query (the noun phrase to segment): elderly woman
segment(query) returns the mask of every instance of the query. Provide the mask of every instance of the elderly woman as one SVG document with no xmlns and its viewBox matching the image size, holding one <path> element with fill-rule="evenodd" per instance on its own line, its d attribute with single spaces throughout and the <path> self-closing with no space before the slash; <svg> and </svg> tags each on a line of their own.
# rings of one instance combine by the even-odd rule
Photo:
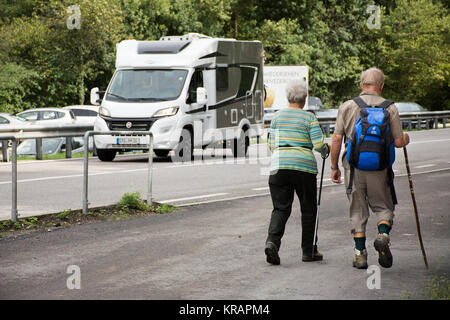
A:
<svg viewBox="0 0 450 320">
<path fill-rule="evenodd" d="M 312 113 L 303 110 L 308 91 L 306 83 L 302 81 L 293 81 L 286 87 L 287 99 L 289 103 L 288 108 L 282 109 L 275 114 L 272 120 L 269 136 L 269 147 L 272 152 L 269 184 L 273 207 L 265 249 L 268 263 L 276 265 L 280 264 L 279 251 L 286 224 L 291 212 L 295 192 L 299 199 L 301 206 L 302 238 L 301 248 L 303 252 L 302 261 L 318 261 L 324 258 L 317 250 L 317 246 L 313 246 L 315 222 L 317 211 L 317 188 L 316 184 L 317 166 L 312 150 L 316 150 L 326 157 L 329 151 L 328 145 L 324 143 L 324 137 L 316 116 Z"/>
</svg>

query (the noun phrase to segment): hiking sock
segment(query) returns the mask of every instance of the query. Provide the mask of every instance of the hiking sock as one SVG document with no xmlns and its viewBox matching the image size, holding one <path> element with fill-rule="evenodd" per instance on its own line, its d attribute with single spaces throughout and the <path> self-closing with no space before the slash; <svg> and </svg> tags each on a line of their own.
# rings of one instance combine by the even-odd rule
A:
<svg viewBox="0 0 450 320">
<path fill-rule="evenodd" d="M 355 244 L 355 248 L 361 252 L 366 249 L 365 243 L 366 241 L 366 237 L 354 237 Z"/>
<path fill-rule="evenodd" d="M 392 228 L 388 225 L 383 223 L 378 225 L 378 233 L 380 234 L 384 234 L 389 235 L 389 233 L 391 229 Z"/>
</svg>

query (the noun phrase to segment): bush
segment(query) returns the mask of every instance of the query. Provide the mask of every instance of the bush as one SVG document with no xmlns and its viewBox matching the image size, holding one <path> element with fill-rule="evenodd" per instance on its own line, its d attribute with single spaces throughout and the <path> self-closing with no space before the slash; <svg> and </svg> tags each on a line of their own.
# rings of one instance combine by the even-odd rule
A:
<svg viewBox="0 0 450 320">
<path fill-rule="evenodd" d="M 140 193 L 138 191 L 131 193 L 125 193 L 122 197 L 118 204 L 118 205 L 123 211 L 127 212 L 130 210 L 147 210 L 149 209 L 149 205 L 142 200 Z"/>
</svg>

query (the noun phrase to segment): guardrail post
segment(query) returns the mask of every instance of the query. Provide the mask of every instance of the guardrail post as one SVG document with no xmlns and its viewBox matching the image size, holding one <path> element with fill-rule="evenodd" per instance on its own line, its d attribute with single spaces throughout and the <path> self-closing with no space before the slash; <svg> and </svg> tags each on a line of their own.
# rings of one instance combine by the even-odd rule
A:
<svg viewBox="0 0 450 320">
<path fill-rule="evenodd" d="M 83 178 L 83 198 L 82 213 L 86 214 L 87 212 L 88 214 L 88 163 L 89 141 L 89 137 L 92 132 L 93 131 L 87 131 L 84 135 L 84 157 Z"/>
<path fill-rule="evenodd" d="M 65 151 L 65 158 L 72 158 L 72 137 L 66 137 L 66 141 L 65 146 L 66 146 Z"/>
<path fill-rule="evenodd" d="M 150 132 L 149 137 L 149 149 L 148 168 L 148 177 L 147 198 L 147 204 L 152 205 L 152 173 L 153 153 L 153 136 Z"/>
<path fill-rule="evenodd" d="M 447 118 L 445 117 L 443 117 L 443 128 L 447 128 L 446 127 Z"/>
<path fill-rule="evenodd" d="M 42 138 L 37 138 L 35 139 L 36 151 L 36 160 L 42 160 L 43 156 L 42 155 Z"/>
<path fill-rule="evenodd" d="M 1 141 L 2 149 L 2 161 L 4 162 L 8 162 L 8 152 L 7 154 L 8 148 L 8 140 L 1 140 L 0 143 Z"/>
<path fill-rule="evenodd" d="M 12 140 L 12 201 L 11 218 L 13 221 L 17 221 L 18 216 L 17 205 L 17 141 L 14 137 Z"/>
</svg>

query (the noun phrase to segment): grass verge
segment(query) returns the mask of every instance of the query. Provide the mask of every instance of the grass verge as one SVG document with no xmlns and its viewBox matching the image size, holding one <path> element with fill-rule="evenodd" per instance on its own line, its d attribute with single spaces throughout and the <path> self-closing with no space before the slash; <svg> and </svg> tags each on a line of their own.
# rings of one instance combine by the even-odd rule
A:
<svg viewBox="0 0 450 320">
<path fill-rule="evenodd" d="M 74 225 L 78 225 L 101 221 L 106 221 L 121 220 L 139 216 L 146 216 L 163 214 L 172 212 L 178 208 L 167 204 L 152 203 L 151 206 L 141 199 L 139 192 L 126 193 L 117 204 L 113 205 L 89 209 L 88 213 L 83 214 L 81 210 L 73 210 L 69 209 L 57 213 L 31 217 L 20 219 L 17 221 L 10 220 L 0 221 L 0 239 L 29 233 L 36 231 L 46 231 L 50 232 L 58 228 L 69 227 Z"/>
</svg>

